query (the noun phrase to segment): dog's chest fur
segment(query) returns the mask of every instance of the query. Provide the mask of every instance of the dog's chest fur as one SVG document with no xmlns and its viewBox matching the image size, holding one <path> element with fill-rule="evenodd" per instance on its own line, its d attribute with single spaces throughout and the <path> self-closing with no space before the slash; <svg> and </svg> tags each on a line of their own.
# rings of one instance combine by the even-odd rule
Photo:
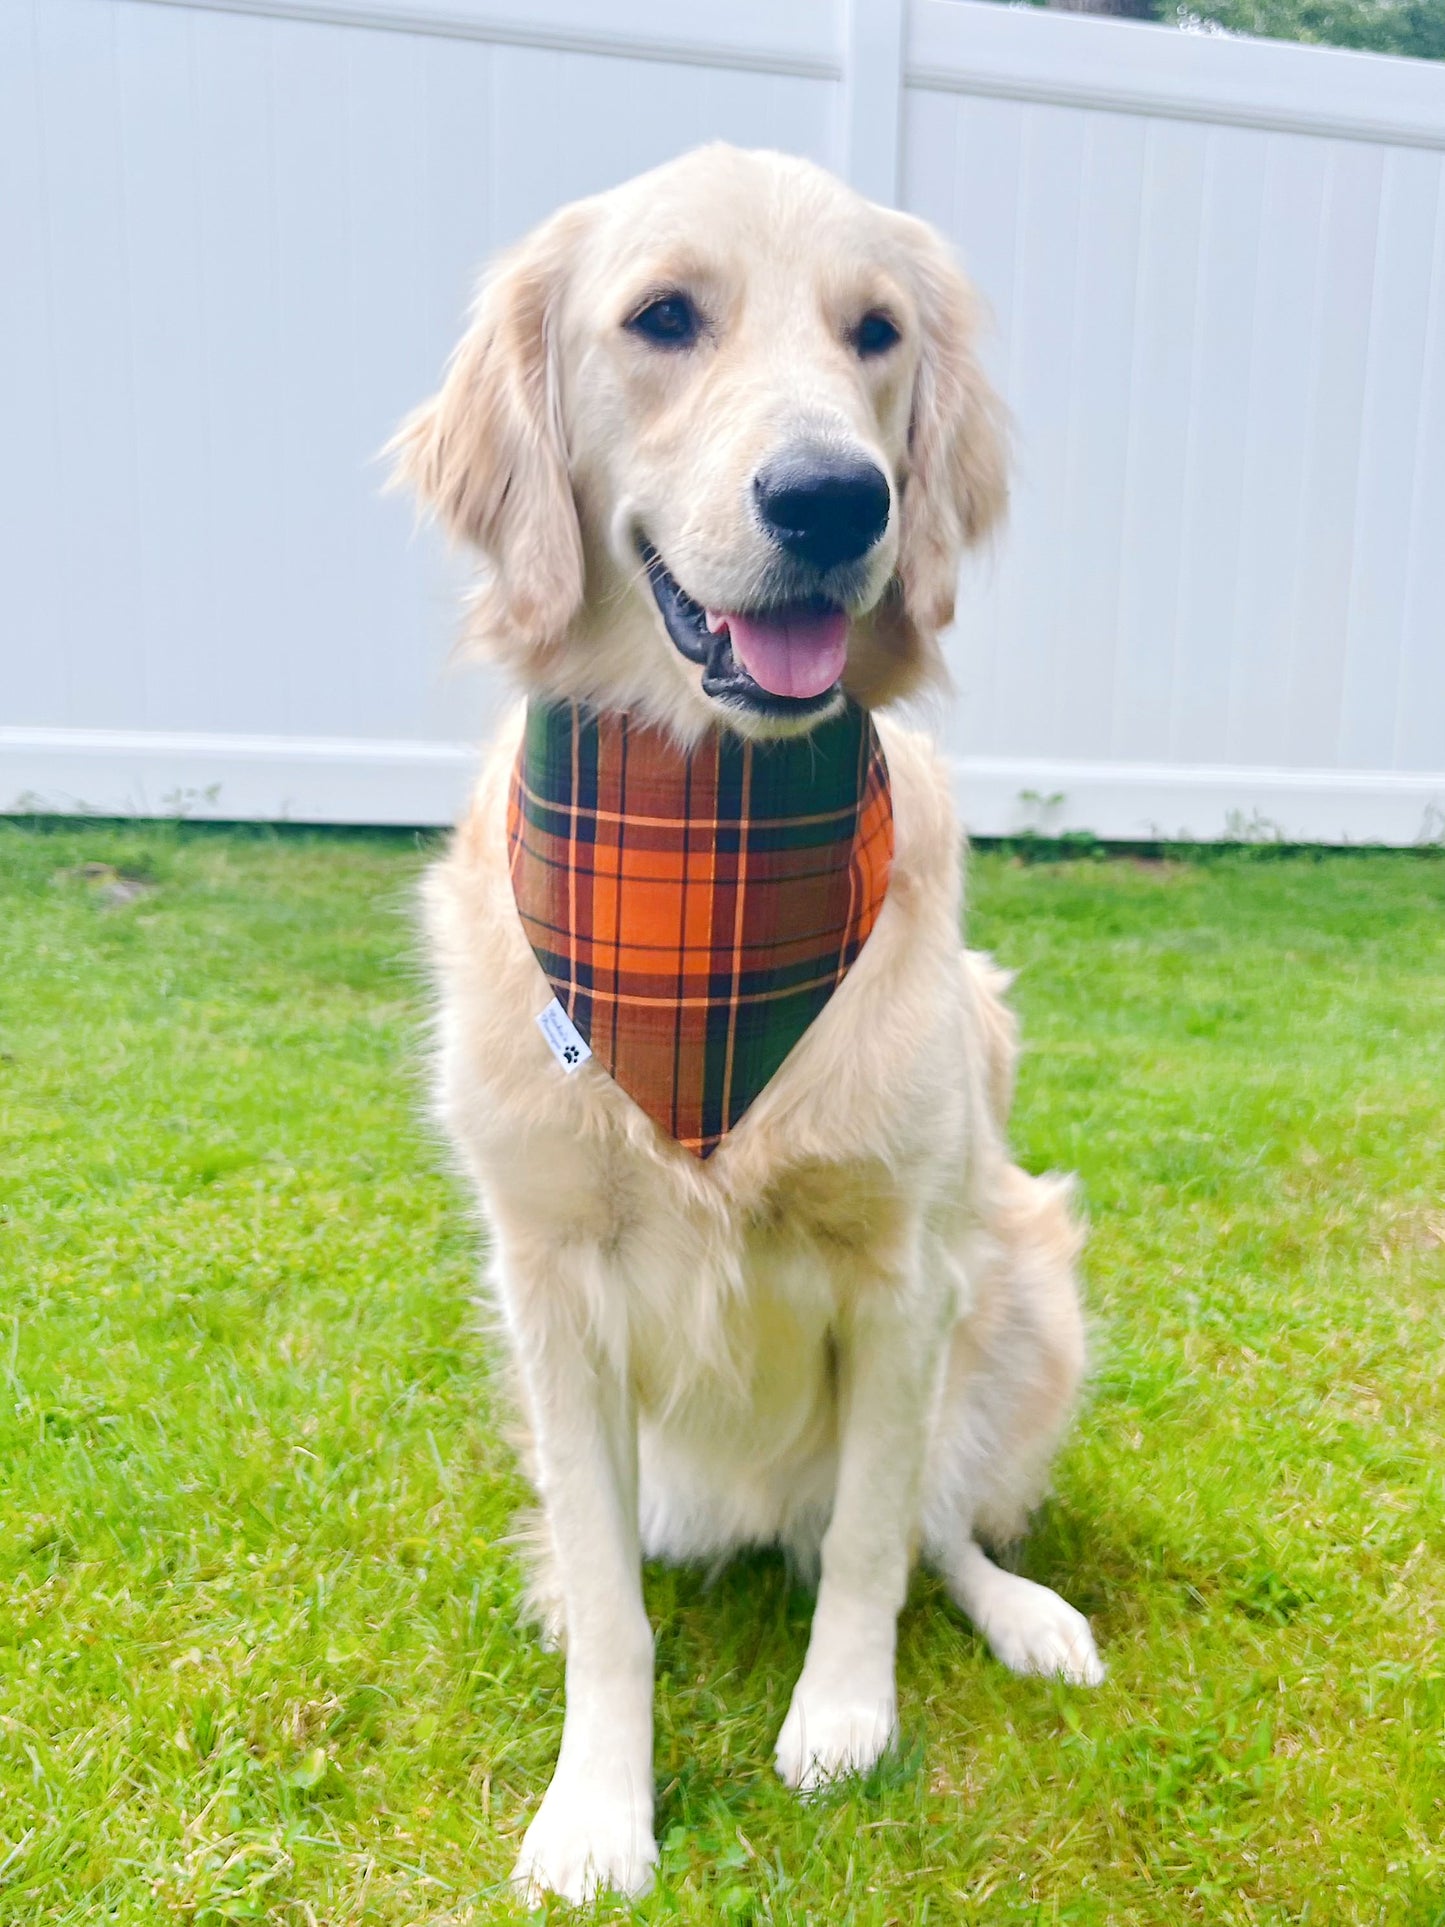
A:
<svg viewBox="0 0 1445 1927">
<path fill-rule="evenodd" d="M 736 1543 L 783 1541 L 807 1564 L 814 1556 L 835 1487 L 839 1410 L 838 1330 L 858 1293 L 900 1290 L 894 1252 L 901 1225 L 901 1203 L 871 1166 L 805 1168 L 794 1173 L 785 1204 L 780 1195 L 726 1228 L 710 1225 L 669 1252 L 663 1227 L 651 1222 L 626 1240 L 607 1284 L 626 1311 L 628 1361 L 638 1404 L 647 1502 L 641 1529 L 650 1554 L 676 1559 L 706 1558 Z"/>
</svg>

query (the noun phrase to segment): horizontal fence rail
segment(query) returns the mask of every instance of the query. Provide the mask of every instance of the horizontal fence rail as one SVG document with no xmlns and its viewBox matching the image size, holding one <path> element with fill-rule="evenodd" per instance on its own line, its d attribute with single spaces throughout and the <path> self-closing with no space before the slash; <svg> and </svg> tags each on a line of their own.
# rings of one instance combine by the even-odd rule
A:
<svg viewBox="0 0 1445 1927">
<path fill-rule="evenodd" d="M 0 809 L 433 824 L 455 815 L 502 692 L 484 672 L 448 666 L 464 571 L 381 485 L 377 452 L 402 414 L 435 385 L 480 262 L 555 207 L 713 137 L 802 153 L 933 222 L 951 239 L 993 310 L 990 367 L 1016 419 L 1012 521 L 993 553 L 966 568 L 951 655 L 957 692 L 934 720 L 956 761 L 963 812 L 976 834 L 1087 829 L 1110 839 L 1257 836 L 1402 844 L 1445 837 L 1445 67 L 950 0 L 510 0 L 0 0 L 0 411 L 8 436 L 0 477 Z"/>
</svg>

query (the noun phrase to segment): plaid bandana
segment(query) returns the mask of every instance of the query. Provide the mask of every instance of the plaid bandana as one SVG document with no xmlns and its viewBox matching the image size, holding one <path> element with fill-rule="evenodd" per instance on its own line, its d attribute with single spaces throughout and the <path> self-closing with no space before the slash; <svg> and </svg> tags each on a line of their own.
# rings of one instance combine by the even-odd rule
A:
<svg viewBox="0 0 1445 1927">
<path fill-rule="evenodd" d="M 621 713 L 592 714 L 574 704 L 530 705 L 508 806 L 513 893 L 527 937 L 566 1014 L 628 1096 L 684 1148 L 705 1159 L 760 1094 L 838 986 L 871 932 L 886 892 L 893 847 L 893 819 L 887 766 L 871 719 L 850 702 L 839 717 L 800 737 L 758 744 L 721 731 L 685 752 L 664 732 Z"/>
</svg>

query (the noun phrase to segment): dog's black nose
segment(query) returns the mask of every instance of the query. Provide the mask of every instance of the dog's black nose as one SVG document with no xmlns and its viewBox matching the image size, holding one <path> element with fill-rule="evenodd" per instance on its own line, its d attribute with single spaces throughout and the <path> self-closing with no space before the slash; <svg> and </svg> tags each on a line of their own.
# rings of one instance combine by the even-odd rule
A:
<svg viewBox="0 0 1445 1927">
<path fill-rule="evenodd" d="M 791 554 L 820 572 L 863 556 L 883 534 L 889 519 L 890 496 L 887 478 L 872 462 L 858 456 L 811 451 L 783 456 L 758 473 L 753 484 L 759 513 L 773 537 Z"/>
</svg>

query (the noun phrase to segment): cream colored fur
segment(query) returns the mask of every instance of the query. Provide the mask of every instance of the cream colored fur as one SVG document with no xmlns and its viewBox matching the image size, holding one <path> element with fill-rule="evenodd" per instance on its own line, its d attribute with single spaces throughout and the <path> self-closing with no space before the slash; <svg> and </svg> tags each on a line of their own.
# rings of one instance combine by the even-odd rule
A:
<svg viewBox="0 0 1445 1927">
<path fill-rule="evenodd" d="M 438 1102 L 484 1205 L 491 1236 L 490 1293 L 507 1337 L 540 1508 L 532 1592 L 567 1655 L 567 1710 L 557 1771 L 520 1850 L 518 1883 L 578 1900 L 601 1886 L 642 1891 L 652 1868 L 651 1637 L 639 1586 L 641 1557 L 713 1560 L 742 1545 L 779 1545 L 819 1578 L 812 1637 L 776 1751 L 779 1772 L 802 1790 L 872 1764 L 896 1732 L 895 1623 L 920 1548 L 1006 1664 L 1089 1682 L 1102 1676 L 1086 1622 L 1053 1593 L 993 1566 L 976 1541 L 1016 1537 L 1041 1493 L 1081 1377 L 1085 1352 L 1073 1269 L 1080 1242 L 1066 1180 L 1030 1177 L 1010 1161 L 1004 1135 L 1017 1039 L 1000 972 L 961 945 L 960 841 L 947 770 L 923 737 L 879 717 L 894 792 L 896 856 L 886 903 L 858 962 L 773 1081 L 706 1164 L 667 1140 L 594 1062 L 565 1077 L 533 1021 L 552 995 L 516 918 L 505 855 L 506 790 L 521 712 L 492 745 L 467 817 L 426 884 L 427 923 L 440 991 Z M 974 361 L 972 297 L 935 236 L 918 221 L 871 206 L 807 163 L 713 147 L 558 215 L 496 266 L 441 391 L 397 437 L 401 467 L 433 509 L 485 557 L 469 633 L 530 691 L 640 710 L 688 741 L 719 720 L 694 668 L 670 643 L 636 559 L 640 533 L 699 602 L 746 608 L 768 559 L 748 491 L 759 462 L 798 434 L 868 454 L 889 477 L 894 509 L 854 606 L 846 686 L 873 706 L 935 679 L 960 549 L 996 520 L 1006 493 L 999 411 Z M 658 354 L 622 325 L 653 291 L 686 287 L 708 317 L 709 338 L 689 355 Z M 903 336 L 883 366 L 863 362 L 850 343 L 858 314 L 881 304 Z"/>
</svg>

